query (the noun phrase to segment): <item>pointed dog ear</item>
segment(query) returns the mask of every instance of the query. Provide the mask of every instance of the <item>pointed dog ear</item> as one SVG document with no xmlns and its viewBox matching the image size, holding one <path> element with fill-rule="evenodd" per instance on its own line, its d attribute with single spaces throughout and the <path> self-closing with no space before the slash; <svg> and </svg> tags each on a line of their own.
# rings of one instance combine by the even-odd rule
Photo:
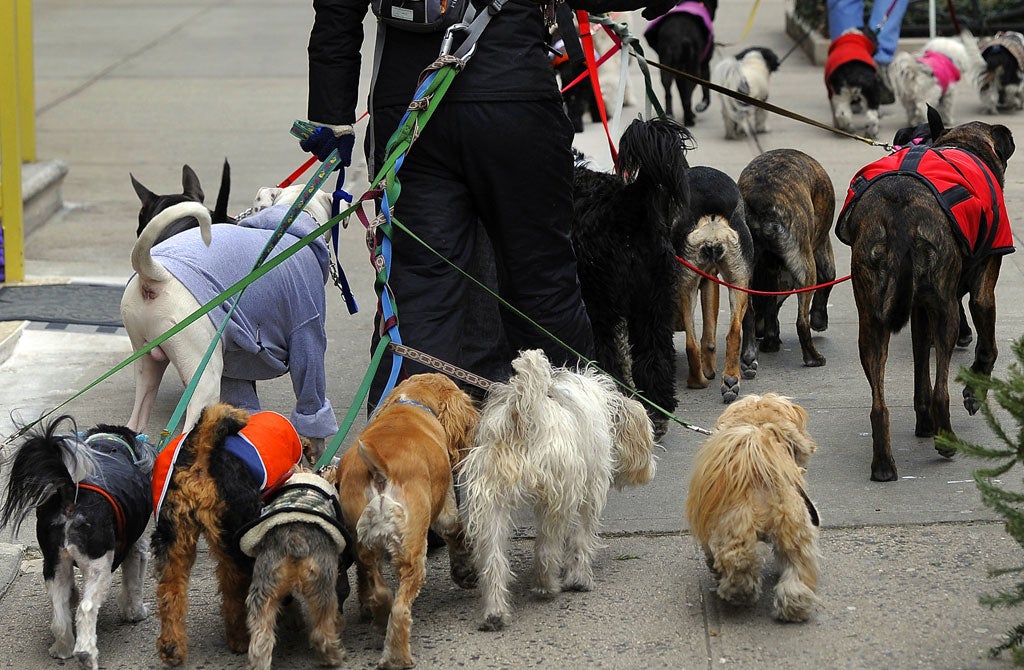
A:
<svg viewBox="0 0 1024 670">
<path fill-rule="evenodd" d="M 158 197 L 155 194 L 142 184 L 130 173 L 130 177 L 133 187 L 143 206 L 146 206 Z"/>
<path fill-rule="evenodd" d="M 1010 157 L 1015 152 L 1015 144 L 1011 132 L 1006 126 L 1000 125 L 992 126 L 993 147 L 997 155 L 1005 165 Z"/>
<path fill-rule="evenodd" d="M 935 108 L 928 104 L 927 111 L 927 119 L 932 142 L 938 141 L 939 137 L 945 130 L 944 124 L 940 113 Z"/>
<path fill-rule="evenodd" d="M 203 203 L 205 196 L 199 181 L 198 177 L 194 171 L 189 165 L 185 164 L 182 170 L 182 177 L 183 195 L 196 202 Z"/>
</svg>

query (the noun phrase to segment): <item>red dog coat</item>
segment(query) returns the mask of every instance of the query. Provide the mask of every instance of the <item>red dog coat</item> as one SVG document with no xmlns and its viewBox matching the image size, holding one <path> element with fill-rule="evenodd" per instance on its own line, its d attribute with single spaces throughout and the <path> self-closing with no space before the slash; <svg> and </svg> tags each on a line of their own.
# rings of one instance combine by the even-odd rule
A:
<svg viewBox="0 0 1024 670">
<path fill-rule="evenodd" d="M 829 80 L 832 74 L 839 66 L 852 61 L 864 62 L 873 68 L 877 69 L 873 56 L 875 49 L 875 43 L 864 34 L 854 32 L 840 35 L 830 45 L 825 65 L 824 76 L 830 99 L 834 93 L 829 84 Z"/>
</svg>

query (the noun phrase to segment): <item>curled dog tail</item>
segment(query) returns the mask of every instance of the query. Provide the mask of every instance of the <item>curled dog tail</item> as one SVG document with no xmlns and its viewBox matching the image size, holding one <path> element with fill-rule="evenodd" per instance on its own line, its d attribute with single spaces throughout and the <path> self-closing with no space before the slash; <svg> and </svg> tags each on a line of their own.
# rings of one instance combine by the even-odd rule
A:
<svg viewBox="0 0 1024 670">
<path fill-rule="evenodd" d="M 10 460 L 11 466 L 3 504 L 0 508 L 0 529 L 12 525 L 16 535 L 28 513 L 54 496 L 61 495 L 64 500 L 73 500 L 77 483 L 96 473 L 97 466 L 91 450 L 78 440 L 73 418 L 63 414 L 30 435 Z M 71 424 L 71 431 L 62 434 L 57 431 L 66 422 Z"/>
<path fill-rule="evenodd" d="M 225 403 L 216 403 L 203 409 L 193 430 L 198 436 L 198 444 L 212 447 L 223 444 L 226 438 L 230 435 L 236 434 L 249 423 L 249 412 Z"/>
<path fill-rule="evenodd" d="M 185 217 L 193 217 L 198 221 L 204 243 L 208 246 L 211 241 L 211 218 L 209 210 L 201 203 L 193 202 L 183 202 L 171 206 L 157 214 L 145 227 L 133 247 L 131 259 L 133 269 L 143 279 L 156 282 L 165 281 L 171 277 L 166 268 L 151 257 L 151 250 L 165 228 L 175 221 Z"/>
<path fill-rule="evenodd" d="M 389 551 L 398 550 L 393 545 L 398 542 L 406 523 L 406 510 L 401 489 L 389 480 L 382 460 L 372 444 L 359 440 L 357 449 L 360 457 L 369 471 L 371 479 L 371 489 L 368 502 L 357 523 L 357 535 L 360 542 L 370 546 L 380 547 Z"/>
</svg>

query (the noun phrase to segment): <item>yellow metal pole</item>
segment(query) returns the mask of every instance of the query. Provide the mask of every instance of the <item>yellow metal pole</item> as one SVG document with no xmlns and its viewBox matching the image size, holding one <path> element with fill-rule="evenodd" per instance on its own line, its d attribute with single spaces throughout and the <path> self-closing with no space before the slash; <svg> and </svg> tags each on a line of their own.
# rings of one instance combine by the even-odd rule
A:
<svg viewBox="0 0 1024 670">
<path fill-rule="evenodd" d="M 16 21 L 17 69 L 18 95 L 20 115 L 20 130 L 21 154 L 23 162 L 34 162 L 36 158 L 35 131 L 34 72 L 32 6 L 31 0 L 17 0 Z"/>
<path fill-rule="evenodd" d="M 16 35 L 16 16 L 14 3 L 0 0 L 0 215 L 3 225 L 5 281 L 20 281 L 24 279 L 23 228 L 23 212 L 21 170 L 20 116 L 18 101 L 18 79 Z"/>
</svg>

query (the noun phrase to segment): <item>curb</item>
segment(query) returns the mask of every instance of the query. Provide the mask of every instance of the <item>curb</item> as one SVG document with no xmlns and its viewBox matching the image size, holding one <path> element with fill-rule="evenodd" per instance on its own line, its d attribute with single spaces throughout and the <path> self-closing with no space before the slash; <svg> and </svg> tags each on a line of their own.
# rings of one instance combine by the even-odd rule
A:
<svg viewBox="0 0 1024 670">
<path fill-rule="evenodd" d="M 0 322 L 0 364 L 6 362 L 12 355 L 16 346 L 20 339 L 22 333 L 29 322 L 27 321 L 8 321 L 4 322 Z"/>
<path fill-rule="evenodd" d="M 3 598 L 14 581 L 19 576 L 21 569 L 21 564 L 25 549 L 23 545 L 7 544 L 0 543 L 0 598 Z"/>
</svg>

